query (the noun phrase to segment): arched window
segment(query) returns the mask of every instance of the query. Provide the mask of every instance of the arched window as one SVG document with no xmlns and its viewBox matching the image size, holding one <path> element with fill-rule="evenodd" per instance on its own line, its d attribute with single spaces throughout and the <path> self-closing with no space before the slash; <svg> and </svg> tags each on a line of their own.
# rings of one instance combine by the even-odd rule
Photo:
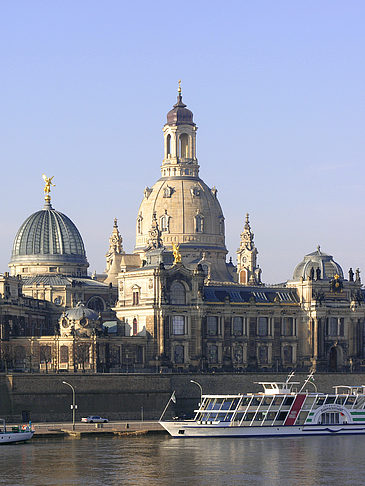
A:
<svg viewBox="0 0 365 486">
<path fill-rule="evenodd" d="M 166 144 L 166 150 L 167 156 L 171 155 L 171 135 L 169 134 L 167 135 Z"/>
<path fill-rule="evenodd" d="M 138 333 L 138 323 L 136 318 L 134 318 L 133 321 L 133 336 L 136 336 Z"/>
<path fill-rule="evenodd" d="M 69 355 L 68 346 L 64 345 L 63 344 L 60 348 L 60 362 L 63 363 L 68 363 Z"/>
<path fill-rule="evenodd" d="M 200 214 L 199 214 L 195 216 L 195 232 L 198 233 L 203 233 L 204 231 L 204 217 Z"/>
<path fill-rule="evenodd" d="M 177 364 L 183 364 L 184 362 L 184 346 L 182 345 L 176 345 L 174 349 L 174 362 Z"/>
<path fill-rule="evenodd" d="M 183 158 L 188 158 L 189 156 L 189 144 L 188 139 L 189 141 L 188 135 L 184 133 L 180 137 L 180 157 Z"/>
<path fill-rule="evenodd" d="M 221 218 L 219 221 L 219 231 L 220 235 L 224 235 L 224 218 Z"/>
<path fill-rule="evenodd" d="M 185 305 L 186 303 L 186 293 L 185 288 L 183 284 L 177 281 L 173 282 L 170 289 L 170 293 L 171 297 L 170 300 L 171 304 L 180 305 Z"/>
<path fill-rule="evenodd" d="M 169 219 L 170 219 L 168 215 L 166 214 L 164 214 L 164 215 L 160 217 L 160 228 L 161 232 L 168 232 L 169 230 Z"/>
<path fill-rule="evenodd" d="M 105 307 L 104 302 L 101 297 L 95 296 L 94 295 L 87 303 L 87 307 L 97 312 L 101 312 L 104 311 Z"/>
</svg>

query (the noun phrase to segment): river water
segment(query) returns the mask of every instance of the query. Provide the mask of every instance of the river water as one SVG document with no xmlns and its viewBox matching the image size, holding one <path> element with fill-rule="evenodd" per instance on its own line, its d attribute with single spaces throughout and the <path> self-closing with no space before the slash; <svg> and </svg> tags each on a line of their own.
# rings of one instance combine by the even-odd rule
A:
<svg viewBox="0 0 365 486">
<path fill-rule="evenodd" d="M 147 437 L 61 439 L 35 440 L 25 444 L 0 446 L 0 484 L 8 486 L 28 485 L 37 486 L 86 486 L 115 485 L 162 486 L 183 485 L 206 486 L 257 485 L 274 486 L 365 485 L 365 436 L 233 439 L 173 439 L 167 436 L 151 436 Z"/>
</svg>

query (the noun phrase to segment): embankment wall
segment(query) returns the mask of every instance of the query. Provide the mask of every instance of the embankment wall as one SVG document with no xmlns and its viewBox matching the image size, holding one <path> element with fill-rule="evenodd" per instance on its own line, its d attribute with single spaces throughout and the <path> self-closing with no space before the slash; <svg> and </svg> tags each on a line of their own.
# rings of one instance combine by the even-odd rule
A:
<svg viewBox="0 0 365 486">
<path fill-rule="evenodd" d="M 240 374 L 218 373 L 216 374 L 63 374 L 0 374 L 0 417 L 12 422 L 21 421 L 23 411 L 29 412 L 32 421 L 42 421 L 51 422 L 71 420 L 72 390 L 61 381 L 66 381 L 75 387 L 77 408 L 76 417 L 77 422 L 83 416 L 97 414 L 113 420 L 157 420 L 165 406 L 171 394 L 175 390 L 177 400 L 176 404 L 171 403 L 166 417 L 191 412 L 196 406 L 200 398 L 199 387 L 189 381 L 194 380 L 200 383 L 205 394 L 245 393 L 262 390 L 254 381 L 285 381 L 287 374 L 244 373 Z M 320 392 L 331 392 L 334 385 L 358 385 L 365 384 L 365 374 L 319 373 L 315 375 L 315 382 Z M 303 383 L 307 375 L 299 373 L 291 380 Z M 305 387 L 309 390 L 314 388 L 309 384 Z"/>
</svg>

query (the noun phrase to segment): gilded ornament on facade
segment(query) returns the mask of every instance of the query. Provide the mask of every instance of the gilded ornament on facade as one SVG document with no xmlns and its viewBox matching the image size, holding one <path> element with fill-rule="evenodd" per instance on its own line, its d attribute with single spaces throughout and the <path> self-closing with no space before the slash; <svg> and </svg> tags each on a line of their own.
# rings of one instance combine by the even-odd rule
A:
<svg viewBox="0 0 365 486">
<path fill-rule="evenodd" d="M 181 263 L 181 255 L 179 251 L 180 246 L 178 243 L 177 245 L 173 243 L 173 250 L 174 260 L 174 264 L 179 263 Z"/>
</svg>

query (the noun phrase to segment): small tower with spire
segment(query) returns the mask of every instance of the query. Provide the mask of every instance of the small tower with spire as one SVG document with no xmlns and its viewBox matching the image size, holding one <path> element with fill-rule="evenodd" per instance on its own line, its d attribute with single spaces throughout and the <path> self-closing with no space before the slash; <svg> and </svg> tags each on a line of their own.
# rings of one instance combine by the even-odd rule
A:
<svg viewBox="0 0 365 486">
<path fill-rule="evenodd" d="M 163 126 L 164 140 L 164 157 L 161 168 L 162 177 L 179 176 L 192 176 L 197 177 L 199 173 L 199 168 L 196 156 L 196 134 L 197 128 L 193 120 L 193 114 L 182 101 L 181 80 L 179 82 L 177 101 L 171 110 L 167 113 L 167 123 Z"/>
<path fill-rule="evenodd" d="M 237 251 L 237 267 L 238 283 L 246 285 L 261 285 L 261 270 L 257 264 L 257 256 L 258 252 L 254 242 L 254 235 L 250 228 L 249 215 L 247 212 L 244 228 L 240 238 L 240 246 Z"/>
</svg>

